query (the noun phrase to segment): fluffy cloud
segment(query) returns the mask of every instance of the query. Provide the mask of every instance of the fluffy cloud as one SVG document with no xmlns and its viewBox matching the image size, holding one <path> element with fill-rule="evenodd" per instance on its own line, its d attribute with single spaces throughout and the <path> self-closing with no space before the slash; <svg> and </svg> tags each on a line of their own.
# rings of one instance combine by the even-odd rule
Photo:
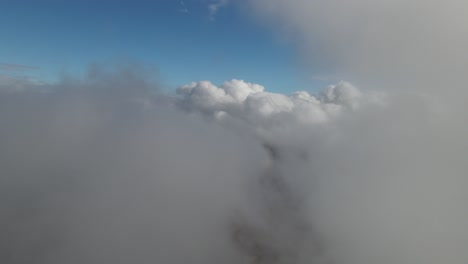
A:
<svg viewBox="0 0 468 264">
<path fill-rule="evenodd" d="M 356 110 L 360 104 L 368 103 L 377 98 L 361 92 L 355 87 L 346 82 L 341 82 L 335 85 L 330 85 L 316 95 L 312 95 L 305 91 L 299 91 L 289 95 L 267 92 L 263 86 L 235 79 L 225 82 L 219 87 L 208 81 L 195 82 L 178 88 L 177 92 L 184 97 L 181 106 L 220 118 L 237 118 L 259 126 L 270 126 L 291 124 L 296 122 L 300 124 L 309 124 L 325 122 L 335 117 L 345 110 Z"/>
</svg>

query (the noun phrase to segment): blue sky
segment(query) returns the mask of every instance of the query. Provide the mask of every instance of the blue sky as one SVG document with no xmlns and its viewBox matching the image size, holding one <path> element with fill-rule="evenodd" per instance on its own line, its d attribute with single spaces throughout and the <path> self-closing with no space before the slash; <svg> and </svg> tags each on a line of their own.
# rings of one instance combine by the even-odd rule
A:
<svg viewBox="0 0 468 264">
<path fill-rule="evenodd" d="M 299 74 L 293 48 L 285 42 L 279 41 L 275 33 L 262 26 L 231 3 L 226 6 L 220 6 L 215 15 L 210 14 L 209 5 L 217 1 L 203 0 L 154 0 L 115 1 L 103 0 L 3 0 L 0 9 L 0 63 L 27 65 L 40 68 L 29 70 L 29 74 L 45 81 L 56 81 L 62 73 L 82 75 L 91 62 L 106 63 L 122 60 L 136 61 L 157 68 L 164 84 L 170 87 L 176 87 L 193 81 L 210 80 L 216 84 L 235 78 L 265 85 L 269 91 L 286 92 L 301 89 L 314 89 L 324 85 L 319 82 L 306 84 Z"/>
</svg>

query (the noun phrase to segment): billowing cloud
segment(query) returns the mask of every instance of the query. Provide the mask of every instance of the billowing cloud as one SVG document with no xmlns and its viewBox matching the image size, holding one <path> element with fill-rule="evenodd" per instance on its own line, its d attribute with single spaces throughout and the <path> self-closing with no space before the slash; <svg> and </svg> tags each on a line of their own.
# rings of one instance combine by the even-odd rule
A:
<svg viewBox="0 0 468 264">
<path fill-rule="evenodd" d="M 183 96 L 182 106 L 191 110 L 196 110 L 215 117 L 219 119 L 230 118 L 240 119 L 254 125 L 270 127 L 281 126 L 289 124 L 308 124 L 325 122 L 337 116 L 340 112 L 348 110 L 352 111 L 358 108 L 360 104 L 374 103 L 378 102 L 378 95 L 364 94 L 347 82 L 341 82 L 335 85 L 330 85 L 316 95 L 312 95 L 305 91 L 295 92 L 291 95 L 267 92 L 263 86 L 235 79 L 225 82 L 219 87 L 208 81 L 195 82 L 178 88 L 177 92 Z"/>
</svg>

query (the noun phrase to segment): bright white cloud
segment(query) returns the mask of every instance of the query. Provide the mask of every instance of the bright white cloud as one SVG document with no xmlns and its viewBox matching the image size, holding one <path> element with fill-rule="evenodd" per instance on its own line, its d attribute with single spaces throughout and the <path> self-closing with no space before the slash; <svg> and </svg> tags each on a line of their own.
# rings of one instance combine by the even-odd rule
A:
<svg viewBox="0 0 468 264">
<path fill-rule="evenodd" d="M 309 124 L 323 122 L 327 121 L 336 116 L 345 109 L 354 110 L 358 108 L 360 104 L 369 102 L 371 97 L 360 92 L 357 88 L 346 82 L 341 82 L 336 85 L 331 85 L 316 95 L 312 95 L 305 91 L 296 92 L 291 95 L 287 95 L 276 93 L 266 92 L 264 87 L 260 85 L 234 79 L 230 81 L 225 82 L 219 87 L 208 81 L 195 82 L 181 87 L 176 91 L 183 96 L 183 106 L 197 111 L 223 118 L 231 117 L 243 120 L 255 125 L 262 126 L 274 126 L 274 124 L 280 124 L 282 125 L 297 122 L 303 124 Z"/>
</svg>

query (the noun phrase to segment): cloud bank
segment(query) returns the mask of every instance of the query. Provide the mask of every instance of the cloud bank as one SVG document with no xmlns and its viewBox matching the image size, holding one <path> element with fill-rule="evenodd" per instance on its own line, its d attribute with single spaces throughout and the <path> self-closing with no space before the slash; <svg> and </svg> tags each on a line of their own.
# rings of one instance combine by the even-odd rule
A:
<svg viewBox="0 0 468 264">
<path fill-rule="evenodd" d="M 309 169 L 303 170 L 315 181 L 309 185 L 311 216 L 324 241 L 324 251 L 332 263 L 464 263 L 468 257 L 462 248 L 468 240 L 467 229 L 468 211 L 464 209 L 463 200 L 467 198 L 462 189 L 468 187 L 465 175 L 467 168 L 463 161 L 467 154 L 467 124 L 462 121 L 467 112 L 465 103 L 468 96 L 466 91 L 468 58 L 464 49 L 468 41 L 467 14 L 467 3 L 463 1 L 371 1 L 363 0 L 349 1 L 262 0 L 250 1 L 256 16 L 260 15 L 269 26 L 298 45 L 300 54 L 309 65 L 319 62 L 333 74 L 340 75 L 367 91 L 381 90 L 388 96 L 385 107 L 365 109 L 346 116 L 326 128 L 292 133 L 289 142 L 298 141 L 297 145 L 308 145 Z M 304 263 L 312 258 L 304 258 Z"/>
<path fill-rule="evenodd" d="M 467 259 L 465 248 L 468 213 L 465 209 L 466 185 L 467 127 L 456 118 L 436 111 L 438 105 L 425 97 L 376 96 L 343 82 L 328 87 L 314 95 L 303 91 L 287 95 L 266 92 L 263 86 L 238 80 L 227 81 L 218 87 L 207 81 L 189 84 L 178 89 L 181 97 L 170 97 L 157 93 L 158 86 L 146 80 L 143 74 L 129 70 L 112 73 L 93 67 L 86 80 L 65 80 L 55 85 L 37 86 L 32 84 L 24 89 L 0 92 L 0 119 L 4 125 L 0 130 L 2 207 L 1 241 L 3 263 L 113 263 L 117 261 L 137 263 L 183 263 L 189 260 L 195 263 L 376 263 L 457 263 Z"/>
<path fill-rule="evenodd" d="M 130 71 L 113 74 L 94 69 L 85 81 L 67 80 L 55 85 L 13 92 L 0 91 L 0 154 L 1 158 L 0 173 L 1 214 L 0 223 L 0 262 L 5 263 L 187 263 L 237 263 L 245 261 L 230 243 L 230 218 L 234 210 L 243 208 L 247 203 L 244 198 L 247 179 L 262 172 L 268 158 L 261 146 L 246 138 L 241 138 L 223 127 L 207 123 L 203 119 L 190 117 L 173 108 L 169 100 L 154 93 L 154 86 Z"/>
</svg>

